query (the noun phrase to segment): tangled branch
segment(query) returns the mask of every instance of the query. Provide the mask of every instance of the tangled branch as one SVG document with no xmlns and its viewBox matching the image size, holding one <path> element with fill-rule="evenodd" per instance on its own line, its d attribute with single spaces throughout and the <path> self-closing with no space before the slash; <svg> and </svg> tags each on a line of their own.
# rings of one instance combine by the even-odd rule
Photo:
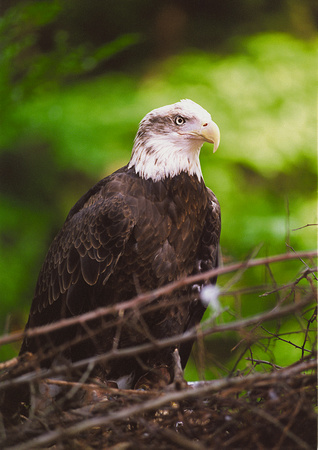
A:
<svg viewBox="0 0 318 450">
<path fill-rule="evenodd" d="M 129 318 L 130 312 L 143 312 L 159 306 L 153 300 L 189 284 L 234 272 L 234 278 L 217 292 L 227 303 L 232 297 L 239 306 L 241 296 L 252 300 L 274 298 L 275 302 L 268 310 L 246 317 L 242 316 L 240 308 L 215 308 L 200 327 L 190 329 L 185 334 L 159 339 L 149 338 L 148 342 L 138 346 L 123 348 L 114 348 L 109 352 L 72 363 L 62 362 L 46 370 L 39 366 L 42 355 L 25 355 L 0 364 L 0 401 L 7 398 L 8 392 L 18 392 L 28 385 L 30 393 L 30 404 L 28 410 L 22 403 L 20 409 L 8 419 L 5 414 L 0 415 L 0 447 L 18 450 L 41 448 L 56 445 L 63 447 L 117 448 L 188 448 L 193 449 L 244 448 L 307 449 L 316 448 L 316 354 L 315 350 L 316 338 L 315 322 L 317 317 L 315 276 L 313 262 L 317 252 L 303 252 L 249 260 L 243 263 L 225 266 L 201 275 L 178 281 L 150 293 L 144 293 L 129 301 L 28 331 L 30 337 L 79 323 L 85 325 L 96 318 L 112 315 L 114 324 L 120 328 Z M 197 339 L 201 353 L 212 337 L 225 335 L 233 332 L 237 338 L 231 352 L 236 355 L 225 377 L 185 384 L 177 364 L 175 382 L 162 390 L 137 391 L 116 389 L 90 378 L 96 364 L 114 359 L 136 358 L 143 353 Z M 297 258 L 304 269 L 291 282 L 279 285 L 268 265 Z M 233 280 L 238 281 L 245 270 L 262 265 L 270 274 L 272 285 L 235 288 Z M 286 365 L 275 359 L 275 343 L 286 344 L 296 355 L 292 364 Z M 0 338 L 0 346 L 20 339 L 24 333 L 13 333 Z M 201 374 L 209 363 L 204 355 L 199 358 Z M 71 371 L 80 369 L 81 377 L 77 380 L 70 378 Z M 87 326 L 88 337 L 93 338 L 101 329 L 92 330 Z M 281 325 L 291 319 L 291 328 L 286 331 Z M 256 356 L 260 347 L 263 357 Z M 169 301 L 174 301 L 171 295 Z"/>
</svg>

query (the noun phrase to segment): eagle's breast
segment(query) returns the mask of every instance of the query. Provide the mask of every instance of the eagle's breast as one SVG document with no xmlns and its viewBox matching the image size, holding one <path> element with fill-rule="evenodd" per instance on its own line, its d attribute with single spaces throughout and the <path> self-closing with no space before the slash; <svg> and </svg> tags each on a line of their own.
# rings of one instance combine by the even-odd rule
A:
<svg viewBox="0 0 318 450">
<path fill-rule="evenodd" d="M 145 292 L 164 285 L 169 282 L 186 276 L 193 272 L 196 263 L 198 249 L 207 211 L 208 198 L 206 189 L 203 182 L 184 173 L 176 177 L 155 182 L 151 180 L 145 180 L 134 174 L 132 170 L 128 170 L 128 173 L 121 175 L 125 179 L 125 185 L 131 186 L 125 197 L 125 202 L 130 210 L 134 215 L 134 226 L 124 252 L 117 265 L 116 269 L 107 282 L 107 289 L 112 291 L 111 298 L 117 297 L 116 301 L 130 298 L 141 291 Z"/>
</svg>

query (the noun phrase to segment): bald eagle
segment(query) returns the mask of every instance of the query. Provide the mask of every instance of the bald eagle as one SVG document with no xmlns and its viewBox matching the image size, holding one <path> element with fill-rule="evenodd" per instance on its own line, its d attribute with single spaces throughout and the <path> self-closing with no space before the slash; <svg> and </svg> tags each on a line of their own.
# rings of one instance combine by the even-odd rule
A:
<svg viewBox="0 0 318 450">
<path fill-rule="evenodd" d="M 62 228 L 51 245 L 39 275 L 26 329 L 40 326 L 131 299 L 140 293 L 150 291 L 192 274 L 202 273 L 217 266 L 220 231 L 220 207 L 215 195 L 204 183 L 199 160 L 200 149 L 205 141 L 213 144 L 216 152 L 220 138 L 219 130 L 208 112 L 191 100 L 182 101 L 153 110 L 144 117 L 138 129 L 129 163 L 92 187 L 71 209 Z M 181 334 L 201 321 L 205 309 L 199 298 L 198 286 L 189 286 L 152 302 L 142 311 L 127 311 L 123 317 L 107 316 L 42 335 L 25 337 L 20 352 L 37 353 L 43 367 L 48 367 L 58 358 L 72 362 L 117 349 L 127 348 L 162 338 Z M 174 346 L 123 359 L 109 359 L 95 366 L 93 375 L 106 383 L 115 382 L 119 388 L 139 388 L 151 373 L 164 373 L 165 385 L 173 381 L 172 354 L 176 347 L 179 351 L 182 368 L 186 365 L 193 342 L 178 344 Z"/>
</svg>

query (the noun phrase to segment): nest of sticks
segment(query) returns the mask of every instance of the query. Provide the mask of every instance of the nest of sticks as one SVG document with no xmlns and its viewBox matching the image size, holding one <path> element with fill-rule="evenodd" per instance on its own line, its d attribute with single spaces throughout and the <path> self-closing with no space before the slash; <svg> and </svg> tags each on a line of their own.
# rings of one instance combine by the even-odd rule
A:
<svg viewBox="0 0 318 450">
<path fill-rule="evenodd" d="M 228 322 L 220 320 L 216 316 L 202 324 L 201 328 L 174 338 L 174 342 L 191 339 L 196 335 L 199 340 L 217 333 L 235 331 L 244 347 L 232 369 L 227 375 L 214 380 L 185 383 L 176 361 L 174 383 L 160 390 L 123 390 L 110 387 L 89 379 L 90 370 L 99 359 L 110 355 L 98 355 L 87 361 L 80 380 L 70 379 L 68 367 L 61 365 L 45 371 L 39 367 L 37 355 L 26 354 L 0 364 L 0 448 L 22 450 L 41 448 L 69 449 L 78 448 L 93 449 L 112 448 L 118 450 L 139 448 L 168 449 L 182 448 L 189 449 L 317 449 L 316 382 L 316 289 L 314 283 L 316 279 L 312 253 L 308 253 L 249 261 L 240 266 L 234 265 L 218 269 L 220 273 L 240 272 L 256 265 L 269 265 L 276 261 L 296 258 L 309 258 L 310 262 L 306 263 L 301 259 L 305 267 L 291 283 L 280 286 L 276 283 L 270 292 L 275 292 L 276 303 L 270 310 L 244 318 L 238 317 Z M 284 340 L 287 345 L 298 348 L 300 357 L 291 364 L 283 367 L 275 363 L 274 357 L 266 361 L 255 359 L 253 350 L 264 338 L 268 325 L 274 323 L 276 332 L 266 336 L 266 347 L 273 340 Z M 288 335 L 280 331 L 281 322 L 288 317 L 296 318 L 297 328 Z M 0 338 L 0 346 L 22 338 L 22 333 L 11 333 Z M 168 338 L 148 345 L 153 347 L 172 345 Z M 30 395 L 27 405 L 20 394 L 27 385 Z M 138 298 L 132 300 L 131 307 L 139 305 L 142 301 Z M 246 368 L 238 370 L 239 362 L 246 361 Z M 146 348 L 135 348 L 136 355 L 143 352 Z M 50 395 L 58 387 L 58 395 Z M 255 296 L 255 289 L 248 294 Z M 44 330 L 29 331 L 40 333 Z"/>
</svg>

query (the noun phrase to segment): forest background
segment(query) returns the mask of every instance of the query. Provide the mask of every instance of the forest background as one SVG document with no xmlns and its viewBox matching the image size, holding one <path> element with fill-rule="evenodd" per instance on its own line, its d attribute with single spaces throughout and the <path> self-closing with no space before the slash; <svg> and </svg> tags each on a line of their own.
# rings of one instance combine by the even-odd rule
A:
<svg viewBox="0 0 318 450">
<path fill-rule="evenodd" d="M 70 208 L 95 182 L 128 162 L 139 120 L 152 109 L 188 97 L 208 110 L 221 130 L 221 146 L 215 155 L 207 143 L 201 151 L 201 164 L 206 184 L 216 193 L 222 207 L 222 230 L 221 243 L 224 262 L 242 261 L 251 256 L 266 256 L 291 251 L 314 250 L 317 246 L 317 208 L 316 95 L 317 4 L 310 0 L 176 1 L 151 2 L 147 0 L 100 1 L 96 0 L 13 1 L 1 0 L 0 8 L 0 334 L 23 329 L 29 310 L 38 273 L 50 243 L 60 228 Z M 275 265 L 272 273 L 265 267 L 252 269 L 233 280 L 231 274 L 219 278 L 221 312 L 217 320 L 224 322 L 270 309 L 275 303 L 275 294 L 259 297 L 259 288 L 286 284 L 297 276 L 303 265 L 299 261 Z M 186 372 L 187 379 L 219 377 L 234 370 L 247 370 L 247 361 L 237 359 L 240 336 L 231 332 L 205 340 L 204 370 L 191 361 Z M 280 339 L 268 346 L 256 345 L 253 355 L 284 367 L 300 358 L 301 348 L 297 331 L 304 326 L 297 317 L 288 317 L 280 325 L 280 333 L 286 332 L 286 343 Z M 18 354 L 19 343 L 0 347 L 0 361 Z M 236 294 L 227 295 L 225 287 L 234 285 Z M 207 319 L 215 312 L 210 308 L 207 313 Z"/>
</svg>

